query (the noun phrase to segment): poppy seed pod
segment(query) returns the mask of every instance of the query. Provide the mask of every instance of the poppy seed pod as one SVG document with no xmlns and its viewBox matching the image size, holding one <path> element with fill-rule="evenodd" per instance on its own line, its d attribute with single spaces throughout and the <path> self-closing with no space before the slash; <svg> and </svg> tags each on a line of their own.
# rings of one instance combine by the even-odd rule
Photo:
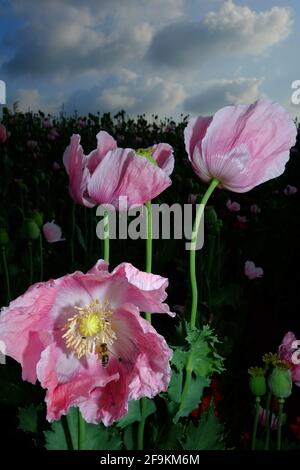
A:
<svg viewBox="0 0 300 470">
<path fill-rule="evenodd" d="M 257 397 L 260 397 L 266 394 L 266 383 L 265 374 L 263 369 L 259 367 L 253 367 L 248 370 L 250 376 L 249 383 L 250 389 L 253 395 Z"/>
<path fill-rule="evenodd" d="M 7 231 L 5 228 L 0 228 L 0 245 L 2 246 L 7 245 L 7 244 L 9 241 L 9 239 Z"/>
<path fill-rule="evenodd" d="M 40 232 L 40 230 L 38 226 L 34 220 L 30 219 L 25 219 L 23 224 L 22 231 L 22 237 L 28 240 L 33 241 L 39 238 Z"/>
<path fill-rule="evenodd" d="M 290 396 L 292 392 L 292 377 L 290 369 L 288 364 L 284 361 L 277 361 L 277 362 L 272 371 L 269 377 L 268 383 L 271 391 L 276 398 L 284 399 Z"/>
</svg>

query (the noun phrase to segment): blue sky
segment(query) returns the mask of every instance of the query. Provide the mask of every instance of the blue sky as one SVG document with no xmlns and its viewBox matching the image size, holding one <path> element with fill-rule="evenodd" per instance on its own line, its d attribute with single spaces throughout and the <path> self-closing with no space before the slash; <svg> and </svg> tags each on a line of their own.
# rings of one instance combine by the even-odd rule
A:
<svg viewBox="0 0 300 470">
<path fill-rule="evenodd" d="M 9 105 L 17 101 L 21 110 L 42 110 L 57 114 L 63 103 L 67 113 L 76 110 L 80 113 L 126 110 L 130 115 L 141 113 L 178 117 L 180 113 L 188 114 L 211 113 L 226 104 L 252 102 L 263 95 L 284 105 L 293 116 L 300 115 L 300 106 L 291 105 L 291 83 L 300 78 L 300 71 L 297 62 L 300 40 L 300 4 L 298 0 L 105 0 L 54 0 L 48 1 L 26 0 L 0 0 L 0 78 L 6 82 Z"/>
</svg>

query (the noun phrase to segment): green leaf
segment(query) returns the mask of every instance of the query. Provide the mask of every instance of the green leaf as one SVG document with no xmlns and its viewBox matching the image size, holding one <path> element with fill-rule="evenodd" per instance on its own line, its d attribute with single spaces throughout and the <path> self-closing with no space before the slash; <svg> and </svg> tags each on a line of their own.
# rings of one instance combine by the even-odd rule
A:
<svg viewBox="0 0 300 470">
<path fill-rule="evenodd" d="M 182 390 L 183 384 L 183 373 L 182 369 L 178 372 L 173 369 L 172 371 L 172 375 L 168 390 L 168 395 L 170 399 L 171 400 L 177 403 L 180 403 L 181 399 Z"/>
<path fill-rule="evenodd" d="M 201 401 L 203 393 L 204 388 L 210 385 L 210 380 L 207 378 L 199 376 L 192 376 L 190 386 L 186 395 L 182 397 L 182 401 L 181 401 L 179 409 L 174 418 L 174 422 L 177 423 L 179 418 L 188 416 L 194 409 L 198 407 Z"/>
<path fill-rule="evenodd" d="M 183 437 L 184 431 L 184 426 L 179 423 L 175 424 L 173 423 L 165 426 L 162 432 L 159 436 L 159 441 L 156 443 L 160 450 L 178 450 L 182 449 L 181 443 L 180 443 Z"/>
<path fill-rule="evenodd" d="M 23 430 L 25 432 L 37 433 L 38 417 L 38 409 L 32 404 L 28 406 L 24 408 L 19 408 L 18 416 L 19 422 L 19 429 Z"/>
<path fill-rule="evenodd" d="M 128 408 L 128 412 L 122 419 L 118 421 L 117 426 L 123 429 L 127 426 L 128 426 L 137 421 L 140 421 L 141 417 L 140 410 L 140 404 L 139 400 L 133 400 L 129 402 Z"/>
<path fill-rule="evenodd" d="M 215 407 L 211 406 L 208 412 L 202 415 L 198 426 L 191 422 L 189 423 L 187 431 L 186 438 L 182 443 L 183 449 L 186 450 L 218 450 L 225 449 L 224 438 L 224 427 L 214 413 L 214 408 Z"/>
<path fill-rule="evenodd" d="M 190 353 L 189 362 L 193 371 L 201 376 L 208 377 L 214 372 L 220 373 L 224 370 L 223 359 L 216 351 L 216 345 L 219 341 L 211 328 L 206 324 L 200 331 L 197 328 L 189 329 L 187 340 L 190 345 Z"/>
<path fill-rule="evenodd" d="M 78 413 L 76 408 L 71 408 L 66 420 L 61 419 L 60 421 L 52 423 L 52 430 L 44 432 L 46 443 L 46 448 L 49 450 L 66 450 L 70 449 L 70 440 L 72 446 L 75 451 L 78 447 Z M 120 450 L 122 443 L 119 433 L 115 427 L 106 428 L 103 424 L 95 425 L 93 424 L 85 423 L 85 438 L 83 450 Z M 67 431 L 69 431 L 69 440 Z M 67 421 L 68 426 L 66 426 L 66 421 Z"/>
</svg>

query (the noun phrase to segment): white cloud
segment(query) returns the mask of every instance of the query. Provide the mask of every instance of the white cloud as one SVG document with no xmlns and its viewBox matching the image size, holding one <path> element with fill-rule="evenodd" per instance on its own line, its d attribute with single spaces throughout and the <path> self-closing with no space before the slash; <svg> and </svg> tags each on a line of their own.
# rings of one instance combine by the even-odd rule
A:
<svg viewBox="0 0 300 470">
<path fill-rule="evenodd" d="M 14 102 L 15 100 L 18 104 L 18 107 L 20 111 L 26 112 L 30 110 L 32 111 L 36 111 L 41 108 L 41 96 L 38 90 L 36 89 L 27 89 L 19 88 L 21 89 L 17 89 Z"/>
<path fill-rule="evenodd" d="M 201 92 L 186 99 L 184 103 L 184 109 L 188 112 L 194 114 L 199 114 L 203 113 L 207 114 L 215 112 L 218 109 L 229 104 L 242 104 L 251 103 L 263 95 L 260 88 L 264 78 L 244 78 L 240 77 L 232 80 L 215 80 L 211 81 L 204 86 Z"/>
<path fill-rule="evenodd" d="M 274 7 L 267 11 L 257 12 L 246 6 L 238 6 L 231 0 L 226 0 L 218 11 L 207 13 L 203 21 L 199 22 L 188 20 L 170 24 L 161 29 L 154 35 L 152 43 L 148 52 L 148 57 L 153 63 L 175 67 L 197 66 L 207 59 L 215 60 L 224 54 L 232 56 L 245 55 L 259 55 L 265 52 L 288 36 L 291 26 L 291 12 L 286 8 Z"/>
</svg>

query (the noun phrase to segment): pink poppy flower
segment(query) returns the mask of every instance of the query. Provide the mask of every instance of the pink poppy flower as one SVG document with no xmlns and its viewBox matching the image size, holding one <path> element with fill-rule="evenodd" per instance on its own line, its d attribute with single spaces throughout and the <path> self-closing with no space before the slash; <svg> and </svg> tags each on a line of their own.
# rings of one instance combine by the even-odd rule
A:
<svg viewBox="0 0 300 470">
<path fill-rule="evenodd" d="M 262 211 L 261 210 L 257 204 L 252 204 L 250 207 L 250 212 L 254 214 L 258 214 Z"/>
<path fill-rule="evenodd" d="M 166 298 L 167 279 L 157 275 L 141 272 L 128 263 L 122 263 L 110 273 L 106 262 L 100 260 L 86 275 L 78 271 L 58 279 L 32 285 L 25 294 L 19 297 L 3 309 L 0 319 L 0 340 L 4 342 L 6 349 L 6 354 L 12 357 L 22 365 L 22 378 L 33 383 L 38 379 L 42 387 L 46 389 L 47 417 L 49 421 L 58 420 L 62 415 L 67 414 L 70 407 L 78 406 L 86 422 L 97 423 L 101 421 L 108 426 L 126 414 L 129 400 L 136 400 L 142 397 L 152 397 L 168 388 L 171 372 L 169 363 L 172 353 L 163 337 L 144 319 L 140 315 L 140 311 L 148 311 L 152 313 L 164 313 L 172 315 L 167 304 L 163 303 Z"/>
<path fill-rule="evenodd" d="M 197 194 L 190 193 L 188 197 L 188 203 L 193 204 L 195 204 L 197 200 Z"/>
<path fill-rule="evenodd" d="M 55 141 L 59 136 L 59 135 L 58 131 L 54 128 L 52 128 L 48 134 L 47 136 L 48 140 L 50 140 Z"/>
<path fill-rule="evenodd" d="M 51 121 L 47 118 L 43 120 L 42 124 L 43 128 L 47 129 L 52 127 L 52 125 Z"/>
<path fill-rule="evenodd" d="M 58 162 L 54 161 L 52 167 L 52 169 L 56 171 L 60 169 L 61 168 Z"/>
<path fill-rule="evenodd" d="M 227 209 L 231 212 L 239 212 L 240 210 L 240 204 L 236 202 L 233 202 L 229 199 L 226 204 Z"/>
<path fill-rule="evenodd" d="M 282 174 L 289 157 L 289 150 L 296 142 L 296 126 L 285 110 L 279 105 L 264 99 L 262 99 L 250 105 L 227 106 L 216 112 L 213 117 L 197 117 L 190 120 L 184 132 L 186 149 L 194 170 L 202 181 L 208 182 L 214 177 L 220 180 L 219 187 L 240 193 L 248 191 L 260 184 Z"/>
<path fill-rule="evenodd" d="M 9 137 L 9 133 L 8 133 L 6 128 L 5 125 L 4 125 L 0 123 L 0 143 L 4 143 L 8 138 Z"/>
<path fill-rule="evenodd" d="M 90 207 L 99 204 L 110 204 L 119 209 L 119 197 L 127 198 L 126 202 L 128 207 L 141 205 L 145 202 L 154 198 L 172 184 L 169 176 L 173 170 L 174 160 L 172 147 L 163 143 L 156 145 L 139 155 L 132 149 L 117 148 L 117 143 L 107 132 L 101 131 L 97 136 L 98 145 L 96 150 L 92 151 L 88 156 L 84 155 L 80 142 L 80 135 L 72 135 L 70 146 L 66 149 L 63 159 L 70 181 L 70 194 L 77 203 Z"/>
<path fill-rule="evenodd" d="M 250 261 L 246 261 L 244 268 L 244 272 L 247 277 L 251 280 L 255 279 L 260 278 L 262 277 L 264 273 L 262 268 L 258 267 L 255 266 L 254 262 Z"/>
<path fill-rule="evenodd" d="M 285 195 L 288 196 L 296 194 L 298 191 L 298 190 L 295 186 L 289 185 L 287 185 L 283 192 L 284 192 Z"/>
<path fill-rule="evenodd" d="M 278 351 L 280 358 L 288 362 L 291 366 L 292 378 L 296 385 L 300 386 L 300 340 L 297 340 L 296 336 L 292 332 L 288 332 L 284 337 Z"/>
<path fill-rule="evenodd" d="M 48 222 L 44 224 L 42 230 L 44 235 L 46 239 L 49 243 L 52 243 L 65 240 L 62 236 L 62 231 L 60 226 L 56 224 L 55 224 L 53 220 L 52 222 Z"/>
</svg>

